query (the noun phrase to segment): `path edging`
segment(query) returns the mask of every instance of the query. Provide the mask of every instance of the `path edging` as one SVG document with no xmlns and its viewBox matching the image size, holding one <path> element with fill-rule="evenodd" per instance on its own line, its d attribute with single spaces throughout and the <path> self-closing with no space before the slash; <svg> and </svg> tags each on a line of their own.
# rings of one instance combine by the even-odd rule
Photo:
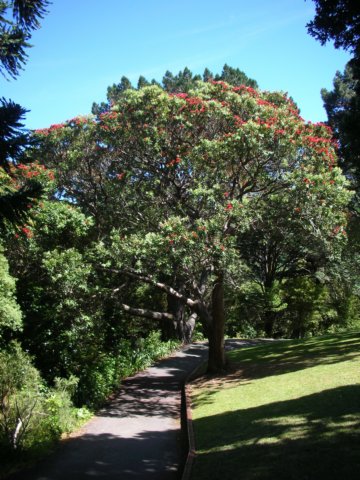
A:
<svg viewBox="0 0 360 480">
<path fill-rule="evenodd" d="M 185 415 L 185 423 L 186 433 L 188 441 L 188 451 L 182 475 L 180 480 L 190 480 L 193 464 L 196 457 L 195 438 L 194 434 L 192 413 L 190 392 L 190 388 L 189 384 L 191 380 L 193 380 L 198 376 L 200 371 L 207 362 L 206 360 L 196 367 L 186 378 L 183 385 L 182 390 L 182 400 L 184 403 L 183 407 Z"/>
</svg>

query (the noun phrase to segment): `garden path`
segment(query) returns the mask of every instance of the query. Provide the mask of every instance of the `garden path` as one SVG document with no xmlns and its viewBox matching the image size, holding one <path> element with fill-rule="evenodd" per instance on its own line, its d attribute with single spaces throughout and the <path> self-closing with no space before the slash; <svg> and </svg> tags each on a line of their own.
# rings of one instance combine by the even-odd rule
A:
<svg viewBox="0 0 360 480">
<path fill-rule="evenodd" d="M 19 472 L 9 478 L 13 480 L 89 480 L 95 479 L 118 480 L 174 480 L 178 478 L 180 459 L 180 423 L 181 387 L 186 377 L 206 359 L 208 347 L 204 344 L 191 344 L 164 360 L 124 381 L 121 388 L 108 405 L 98 412 L 79 432 L 62 442 L 60 447 L 51 455 L 30 470 Z M 228 342 L 227 348 L 233 348 L 252 343 L 236 340 Z"/>
</svg>

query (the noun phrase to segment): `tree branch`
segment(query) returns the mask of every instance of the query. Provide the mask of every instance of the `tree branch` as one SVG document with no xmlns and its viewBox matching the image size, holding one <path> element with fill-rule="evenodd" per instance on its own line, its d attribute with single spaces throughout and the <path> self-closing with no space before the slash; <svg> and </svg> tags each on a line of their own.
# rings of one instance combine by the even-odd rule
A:
<svg viewBox="0 0 360 480">
<path fill-rule="evenodd" d="M 157 312 L 145 309 L 139 308 L 134 308 L 129 306 L 125 304 L 122 304 L 123 309 L 130 314 L 137 316 L 153 319 L 158 320 L 173 320 L 175 317 L 171 314 L 163 312 Z"/>
<path fill-rule="evenodd" d="M 161 282 L 156 281 L 152 276 L 148 275 L 144 275 L 132 269 L 117 270 L 109 268 L 105 268 L 105 270 L 115 273 L 120 274 L 124 274 L 133 278 L 135 278 L 141 281 L 152 285 L 164 291 L 170 295 L 182 301 L 189 307 L 193 309 L 199 305 L 199 302 L 192 299 L 180 293 L 168 285 Z"/>
</svg>

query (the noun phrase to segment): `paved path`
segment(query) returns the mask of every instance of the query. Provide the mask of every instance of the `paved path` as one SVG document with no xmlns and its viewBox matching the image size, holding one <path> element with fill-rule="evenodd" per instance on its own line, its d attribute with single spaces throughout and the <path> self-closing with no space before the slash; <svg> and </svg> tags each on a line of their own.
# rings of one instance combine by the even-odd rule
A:
<svg viewBox="0 0 360 480">
<path fill-rule="evenodd" d="M 168 358 L 123 382 L 121 389 L 112 402 L 98 413 L 92 420 L 85 425 L 78 436 L 65 440 L 57 451 L 31 470 L 11 476 L 9 480 L 89 480 L 93 479 L 120 480 L 174 480 L 178 478 L 180 434 L 180 420 L 181 386 L 187 375 L 191 372 L 207 358 L 207 346 L 203 344 L 192 344 Z M 227 349 L 248 345 L 253 342 L 230 340 L 227 344 Z"/>
<path fill-rule="evenodd" d="M 134 479 L 155 480 L 173 480 L 178 478 L 180 427 L 180 418 L 181 386 L 186 376 L 207 357 L 207 347 L 202 344 L 193 344 L 178 352 L 173 356 L 162 361 L 125 381 L 119 393 L 109 405 L 98 413 L 82 430 L 79 436 L 66 440 L 56 452 L 32 470 L 18 473 L 10 480 L 89 480 L 93 479 L 122 480 Z"/>
</svg>

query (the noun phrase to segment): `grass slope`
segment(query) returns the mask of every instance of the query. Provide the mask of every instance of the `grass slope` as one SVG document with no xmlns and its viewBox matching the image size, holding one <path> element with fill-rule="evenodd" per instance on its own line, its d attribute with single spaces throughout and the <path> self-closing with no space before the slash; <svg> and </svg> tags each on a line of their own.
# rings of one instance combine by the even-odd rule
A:
<svg viewBox="0 0 360 480">
<path fill-rule="evenodd" d="M 229 353 L 230 372 L 222 377 L 204 377 L 195 382 L 192 388 L 194 428 L 198 455 L 192 474 L 192 480 L 212 479 L 279 480 L 312 480 L 333 479 L 350 480 L 358 478 L 360 467 L 360 333 L 350 333 L 316 338 L 305 341 L 295 341 L 267 342 L 255 347 L 245 348 Z"/>
</svg>

